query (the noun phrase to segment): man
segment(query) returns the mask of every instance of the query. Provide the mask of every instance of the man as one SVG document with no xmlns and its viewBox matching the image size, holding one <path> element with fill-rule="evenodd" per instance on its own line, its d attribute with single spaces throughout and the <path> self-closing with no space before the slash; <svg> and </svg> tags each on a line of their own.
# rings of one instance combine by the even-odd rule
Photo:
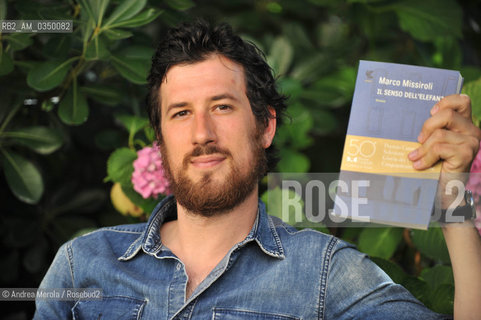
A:
<svg viewBox="0 0 481 320">
<path fill-rule="evenodd" d="M 299 231 L 267 215 L 264 205 L 258 200 L 258 181 L 275 163 L 272 144 L 279 118 L 285 109 L 284 97 L 278 94 L 269 68 L 255 47 L 243 41 L 225 25 L 212 28 L 202 21 L 170 30 L 157 49 L 150 75 L 150 117 L 159 142 L 174 196 L 167 198 L 156 207 L 147 223 L 105 228 L 73 240 L 62 246 L 42 283 L 41 288 L 103 288 L 103 300 L 73 301 L 38 300 L 36 318 L 44 318 L 109 319 L 400 319 L 436 319 L 445 317 L 431 312 L 402 287 L 393 283 L 389 277 L 365 256 L 346 243 L 334 237 L 310 230 Z M 454 95 L 444 99 L 433 108 L 433 116 L 424 125 L 421 138 L 422 146 L 409 156 L 417 169 L 423 169 L 443 158 L 443 172 L 462 172 L 468 169 L 479 144 L 481 133 L 471 122 L 469 97 Z M 446 225 L 444 231 L 453 262 L 456 286 L 455 316 L 464 319 L 481 314 L 479 303 L 481 291 L 481 243 L 473 228 L 458 228 Z"/>
</svg>

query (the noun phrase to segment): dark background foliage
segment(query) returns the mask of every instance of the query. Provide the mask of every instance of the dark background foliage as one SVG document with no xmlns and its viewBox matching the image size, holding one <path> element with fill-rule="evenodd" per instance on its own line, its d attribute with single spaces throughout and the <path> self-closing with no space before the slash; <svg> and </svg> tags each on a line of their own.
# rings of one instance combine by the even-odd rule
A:
<svg viewBox="0 0 481 320">
<path fill-rule="evenodd" d="M 157 39 L 168 26 L 199 17 L 214 22 L 228 22 L 245 38 L 255 42 L 265 53 L 278 78 L 281 90 L 290 96 L 288 112 L 292 120 L 277 133 L 276 141 L 282 159 L 277 169 L 283 172 L 337 172 L 339 167 L 359 59 L 411 64 L 460 70 L 465 78 L 464 91 L 472 97 L 474 119 L 478 124 L 481 117 L 481 11 L 477 0 L 406 0 L 402 1 L 384 0 L 279 0 L 243 1 L 139 0 L 18 1 L 0 0 L 0 19 L 64 19 L 73 20 L 75 32 L 62 34 L 34 33 L 0 34 L 0 199 L 2 206 L 0 217 L 0 240 L 3 254 L 0 263 L 0 287 L 37 287 L 60 245 L 75 236 L 98 227 L 146 220 L 146 214 L 136 217 L 120 215 L 109 200 L 112 183 L 119 183 L 129 199 L 147 213 L 156 201 L 142 199 L 132 188 L 130 180 L 135 151 L 152 142 L 153 133 L 147 126 L 145 108 L 146 76 Z M 433 310 L 452 313 L 453 286 L 452 272 L 440 229 L 435 227 L 426 232 L 396 228 L 330 229 L 321 228 L 356 244 L 397 281 L 401 283 Z M 4 319 L 25 319 L 33 316 L 34 302 L 1 302 Z"/>
</svg>

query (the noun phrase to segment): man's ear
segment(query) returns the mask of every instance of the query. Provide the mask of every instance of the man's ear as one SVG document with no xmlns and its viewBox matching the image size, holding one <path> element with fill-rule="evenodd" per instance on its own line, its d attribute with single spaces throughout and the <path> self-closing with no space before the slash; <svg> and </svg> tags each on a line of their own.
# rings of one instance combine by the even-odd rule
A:
<svg viewBox="0 0 481 320">
<path fill-rule="evenodd" d="M 277 121 L 276 120 L 276 113 L 275 109 L 269 106 L 268 107 L 269 111 L 271 115 L 269 119 L 268 120 L 267 125 L 264 130 L 263 137 L 263 147 L 266 149 L 271 145 L 276 131 L 276 125 Z"/>
</svg>

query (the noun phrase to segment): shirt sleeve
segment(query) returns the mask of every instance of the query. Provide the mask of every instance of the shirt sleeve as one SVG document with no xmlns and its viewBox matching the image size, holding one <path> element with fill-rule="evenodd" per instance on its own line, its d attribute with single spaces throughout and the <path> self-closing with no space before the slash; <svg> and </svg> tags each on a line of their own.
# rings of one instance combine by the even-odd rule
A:
<svg viewBox="0 0 481 320">
<path fill-rule="evenodd" d="M 68 242 L 60 247 L 52 263 L 42 281 L 38 289 L 44 289 L 73 288 L 73 272 L 69 257 L 71 257 L 71 242 Z M 36 311 L 33 319 L 72 319 L 72 314 L 71 309 L 76 301 L 66 301 L 50 298 L 37 298 L 35 302 L 36 306 Z"/>
<path fill-rule="evenodd" d="M 393 282 L 387 274 L 364 254 L 341 240 L 331 257 L 327 282 L 326 305 L 326 319 L 424 319 L 452 319 L 451 316 L 438 314 L 430 310 L 419 301 L 406 289 L 402 286 Z"/>
</svg>

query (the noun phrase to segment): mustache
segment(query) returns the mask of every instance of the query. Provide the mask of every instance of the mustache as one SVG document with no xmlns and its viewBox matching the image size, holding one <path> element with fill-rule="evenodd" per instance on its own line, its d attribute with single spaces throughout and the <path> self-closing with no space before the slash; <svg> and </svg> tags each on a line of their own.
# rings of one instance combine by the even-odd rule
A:
<svg viewBox="0 0 481 320">
<path fill-rule="evenodd" d="M 231 153 L 227 150 L 223 148 L 219 147 L 215 145 L 199 145 L 194 148 L 194 150 L 185 156 L 183 162 L 183 166 L 187 166 L 191 159 L 191 158 L 203 155 L 218 154 L 219 154 L 223 155 L 227 157 L 231 157 Z"/>
</svg>

